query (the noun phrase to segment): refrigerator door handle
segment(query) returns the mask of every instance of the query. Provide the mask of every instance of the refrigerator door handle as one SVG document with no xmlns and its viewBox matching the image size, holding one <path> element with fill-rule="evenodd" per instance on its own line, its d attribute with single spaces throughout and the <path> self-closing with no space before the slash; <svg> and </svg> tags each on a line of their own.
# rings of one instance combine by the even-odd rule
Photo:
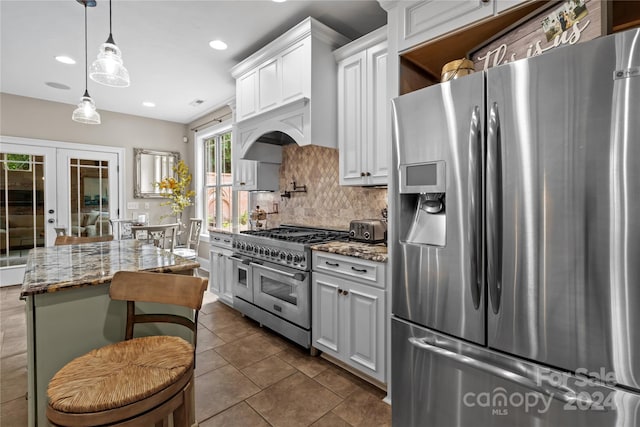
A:
<svg viewBox="0 0 640 427">
<path fill-rule="evenodd" d="M 561 385 L 551 384 L 549 380 L 543 376 L 534 379 L 489 363 L 430 344 L 421 339 L 410 337 L 409 341 L 411 345 L 418 348 L 452 360 L 465 366 L 471 367 L 498 377 L 515 383 L 519 385 L 546 395 L 563 402 L 572 404 L 579 400 L 581 408 L 593 407 L 596 404 L 588 398 L 586 393 L 578 393 L 566 385 Z"/>
<path fill-rule="evenodd" d="M 468 183 L 467 187 L 469 204 L 468 215 L 468 224 L 470 232 L 470 264 L 470 271 L 472 276 L 470 280 L 470 287 L 473 303 L 476 310 L 480 309 L 482 282 L 481 261 L 480 257 L 482 252 L 480 235 L 481 233 L 481 216 L 479 212 L 479 208 L 482 204 L 481 197 L 482 192 L 481 187 L 482 179 L 480 173 L 481 170 L 480 165 L 480 149 L 482 142 L 480 118 L 480 110 L 479 106 L 475 106 L 473 110 L 470 123 L 469 142 Z"/>
<path fill-rule="evenodd" d="M 502 264 L 502 170 L 501 147 L 501 133 L 498 106 L 495 102 L 491 106 L 489 117 L 487 143 L 487 176 L 486 191 L 487 195 L 486 206 L 487 252 L 487 279 L 489 287 L 489 297 L 494 314 L 498 314 L 500 308 L 502 288 L 501 278 Z"/>
</svg>

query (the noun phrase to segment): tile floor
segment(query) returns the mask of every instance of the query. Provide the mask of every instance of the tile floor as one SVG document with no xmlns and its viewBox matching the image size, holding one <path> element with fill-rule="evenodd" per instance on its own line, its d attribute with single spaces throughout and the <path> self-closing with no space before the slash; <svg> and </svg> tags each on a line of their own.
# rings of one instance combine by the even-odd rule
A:
<svg viewBox="0 0 640 427">
<path fill-rule="evenodd" d="M 224 426 L 252 427 L 257 426 L 391 426 L 391 407 L 383 402 L 384 392 L 319 357 L 310 357 L 308 352 L 264 328 L 217 300 L 215 295 L 207 293 L 199 318 L 195 389 L 196 393 L 196 418 L 201 427 Z M 27 379 L 24 304 L 19 298 L 19 286 L 0 288 L 0 352 L 1 360 L 0 383 L 0 427 L 23 427 L 27 425 L 27 404 L 26 399 Z"/>
</svg>

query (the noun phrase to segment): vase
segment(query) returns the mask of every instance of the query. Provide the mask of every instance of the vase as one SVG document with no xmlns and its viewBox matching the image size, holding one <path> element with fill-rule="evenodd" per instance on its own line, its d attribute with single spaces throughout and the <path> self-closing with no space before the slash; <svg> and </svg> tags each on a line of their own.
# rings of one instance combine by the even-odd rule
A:
<svg viewBox="0 0 640 427">
<path fill-rule="evenodd" d="M 176 215 L 175 223 L 179 224 L 178 225 L 176 231 L 176 246 L 179 246 L 181 243 L 181 238 L 184 232 L 184 224 L 182 220 L 182 213 Z"/>
</svg>

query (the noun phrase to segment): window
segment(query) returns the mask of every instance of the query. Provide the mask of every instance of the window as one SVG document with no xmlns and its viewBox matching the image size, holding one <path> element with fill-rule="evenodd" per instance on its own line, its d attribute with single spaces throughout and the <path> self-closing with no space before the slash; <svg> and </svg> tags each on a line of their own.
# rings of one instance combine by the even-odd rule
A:
<svg viewBox="0 0 640 427">
<path fill-rule="evenodd" d="M 208 228 L 215 228 L 233 231 L 246 229 L 248 213 L 248 192 L 233 191 L 231 152 L 232 148 L 231 128 L 227 127 L 210 133 L 201 138 L 201 145 L 203 177 L 201 195 L 202 202 L 199 207 L 206 221 Z"/>
</svg>

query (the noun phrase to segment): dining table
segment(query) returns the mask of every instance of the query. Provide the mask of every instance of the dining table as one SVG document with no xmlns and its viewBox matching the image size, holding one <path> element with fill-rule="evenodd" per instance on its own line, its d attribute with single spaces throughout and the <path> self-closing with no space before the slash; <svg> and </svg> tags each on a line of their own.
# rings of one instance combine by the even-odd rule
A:
<svg viewBox="0 0 640 427">
<path fill-rule="evenodd" d="M 183 258 L 171 252 L 137 240 L 115 240 L 106 242 L 34 248 L 29 252 L 20 296 L 26 303 L 28 390 L 28 426 L 48 426 L 45 411 L 48 402 L 46 392 L 49 381 L 57 371 L 72 359 L 93 349 L 123 340 L 126 318 L 126 301 L 112 301 L 109 297 L 109 284 L 116 271 L 142 271 L 191 275 L 199 265 L 196 261 Z M 177 335 L 191 341 L 190 331 L 185 331 L 175 325 L 142 324 L 136 327 L 136 335 L 166 334 Z M 158 311 L 192 317 L 192 313 L 185 308 L 147 303 L 138 305 L 143 312 Z"/>
</svg>

